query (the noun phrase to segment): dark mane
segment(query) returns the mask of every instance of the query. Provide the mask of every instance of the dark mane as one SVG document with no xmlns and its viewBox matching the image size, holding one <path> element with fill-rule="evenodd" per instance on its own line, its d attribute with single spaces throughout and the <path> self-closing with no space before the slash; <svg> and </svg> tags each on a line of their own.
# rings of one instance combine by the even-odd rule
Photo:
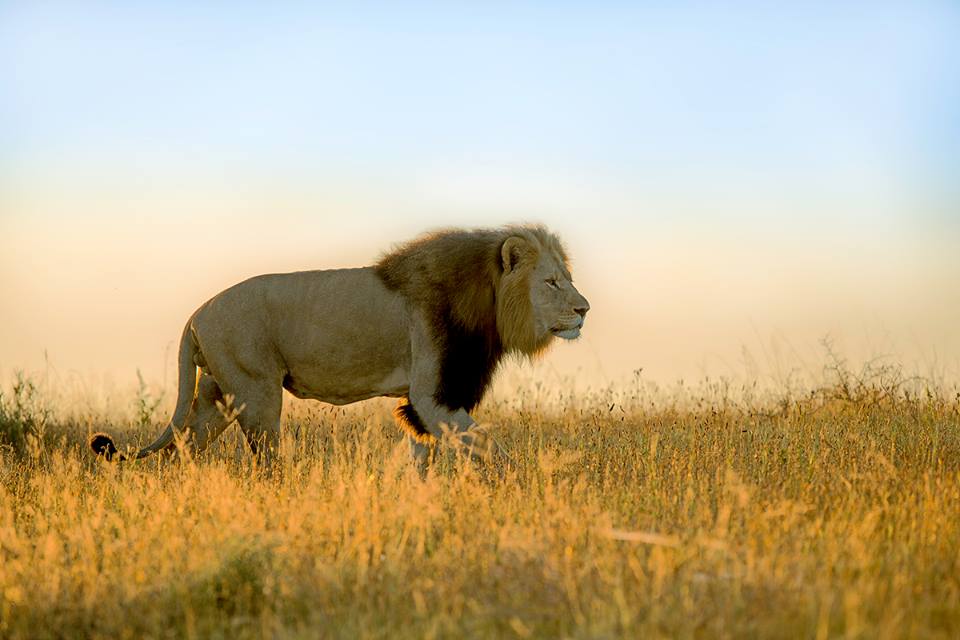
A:
<svg viewBox="0 0 960 640">
<path fill-rule="evenodd" d="M 496 287 L 501 274 L 500 247 L 510 234 L 510 229 L 469 231 L 451 230 L 432 233 L 404 245 L 382 257 L 373 268 L 388 288 L 398 292 L 423 311 L 427 317 L 435 343 L 441 356 L 438 386 L 434 400 L 452 410 L 463 408 L 470 412 L 481 400 L 504 353 L 503 345 L 497 328 Z"/>
</svg>

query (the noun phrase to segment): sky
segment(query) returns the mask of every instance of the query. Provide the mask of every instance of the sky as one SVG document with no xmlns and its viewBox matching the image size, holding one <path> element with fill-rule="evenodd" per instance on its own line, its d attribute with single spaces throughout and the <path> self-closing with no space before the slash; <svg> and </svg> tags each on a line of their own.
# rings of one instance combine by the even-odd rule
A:
<svg viewBox="0 0 960 640">
<path fill-rule="evenodd" d="M 133 380 L 137 372 L 172 385 L 175 344 L 186 316 L 218 290 L 258 273 L 370 264 L 391 244 L 440 226 L 483 227 L 518 221 L 541 221 L 563 236 L 573 256 L 575 281 L 593 305 L 581 341 L 560 345 L 532 372 L 607 383 L 641 368 L 652 380 L 761 374 L 822 365 L 824 337 L 854 359 L 886 355 L 924 373 L 960 378 L 960 7 L 952 2 L 349 3 L 338 8 L 306 3 L 0 2 L 0 373 L 54 367 L 63 374 Z"/>
</svg>

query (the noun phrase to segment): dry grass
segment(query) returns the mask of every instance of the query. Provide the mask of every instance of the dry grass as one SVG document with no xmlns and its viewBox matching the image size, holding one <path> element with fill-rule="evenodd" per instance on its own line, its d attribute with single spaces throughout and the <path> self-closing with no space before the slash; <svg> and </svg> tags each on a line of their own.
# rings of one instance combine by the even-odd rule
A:
<svg viewBox="0 0 960 640">
<path fill-rule="evenodd" d="M 0 636 L 7 637 L 787 637 L 960 637 L 960 399 L 913 385 L 848 375 L 813 393 L 761 400 L 714 383 L 664 393 L 641 386 L 578 395 L 531 390 L 485 405 L 479 418 L 491 424 L 519 466 L 502 479 L 446 457 L 422 483 L 408 464 L 385 403 L 373 402 L 342 410 L 305 402 L 287 411 L 282 470 L 270 478 L 257 473 L 230 430 L 222 445 L 198 461 L 112 465 L 96 463 L 83 447 L 87 433 L 111 418 L 90 408 L 48 407 L 39 434 L 28 435 L 21 454 L 8 447 L 0 459 Z M 160 427 L 120 429 L 120 440 L 152 437 Z M 142 396 L 122 401 L 134 417 L 145 405 Z"/>
</svg>

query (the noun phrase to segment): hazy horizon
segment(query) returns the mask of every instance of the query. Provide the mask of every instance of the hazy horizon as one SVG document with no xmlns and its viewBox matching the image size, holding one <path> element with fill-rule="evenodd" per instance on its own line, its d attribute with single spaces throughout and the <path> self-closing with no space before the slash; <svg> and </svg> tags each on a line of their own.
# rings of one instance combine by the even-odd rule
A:
<svg viewBox="0 0 960 640">
<path fill-rule="evenodd" d="M 593 306 L 580 342 L 556 345 L 536 370 L 613 382 L 642 367 L 647 378 L 662 381 L 711 375 L 761 375 L 822 364 L 821 338 L 828 337 L 853 361 L 885 355 L 914 371 L 960 381 L 960 10 L 948 1 L 900 5 L 881 3 L 705 6 L 694 3 L 565 5 L 490 6 L 483 10 L 429 3 L 342 11 L 295 4 L 269 10 L 241 4 L 229 13 L 179 3 L 130 6 L 10 3 L 0 6 L 0 337 L 0 373 L 43 369 L 46 357 L 60 372 L 133 381 L 137 371 L 171 385 L 176 340 L 190 312 L 221 289 L 258 273 L 368 265 L 393 244 L 440 226 L 483 227 L 521 221 L 542 221 L 563 236 L 574 258 L 574 278 Z"/>
</svg>

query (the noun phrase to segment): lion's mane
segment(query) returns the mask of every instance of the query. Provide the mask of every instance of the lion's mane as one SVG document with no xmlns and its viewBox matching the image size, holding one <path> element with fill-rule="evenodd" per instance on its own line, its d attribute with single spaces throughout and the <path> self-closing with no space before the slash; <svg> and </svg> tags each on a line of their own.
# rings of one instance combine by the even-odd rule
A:
<svg viewBox="0 0 960 640">
<path fill-rule="evenodd" d="M 464 408 L 468 413 L 479 403 L 503 355 L 514 353 L 532 356 L 544 349 L 551 340 L 550 334 L 537 335 L 534 326 L 529 276 L 543 252 L 549 252 L 566 266 L 567 255 L 558 237 L 541 226 L 511 226 L 493 230 L 448 230 L 431 233 L 400 246 L 382 257 L 375 266 L 375 271 L 388 288 L 398 292 L 423 313 L 429 324 L 440 361 L 439 380 L 434 400 L 452 409 Z M 517 244 L 516 255 L 507 256 L 516 267 L 505 273 L 502 250 L 505 242 L 514 236 L 526 241 Z M 424 431 L 411 407 L 400 406 L 398 417 L 408 423 L 416 434 L 422 436 Z"/>
</svg>

